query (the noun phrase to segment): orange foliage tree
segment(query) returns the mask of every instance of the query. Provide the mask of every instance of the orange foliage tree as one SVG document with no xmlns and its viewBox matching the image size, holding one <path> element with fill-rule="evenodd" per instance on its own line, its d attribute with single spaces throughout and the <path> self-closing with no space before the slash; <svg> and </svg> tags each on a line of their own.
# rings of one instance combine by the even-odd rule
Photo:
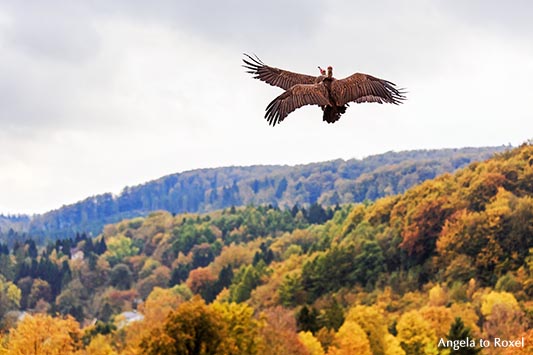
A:
<svg viewBox="0 0 533 355">
<path fill-rule="evenodd" d="M 11 330 L 6 347 L 6 354 L 27 355 L 45 354 L 50 355 L 74 355 L 80 347 L 81 332 L 78 324 L 72 317 L 60 318 L 55 318 L 48 315 L 38 314 L 34 316 L 27 315 L 21 320 L 17 327 Z"/>
<path fill-rule="evenodd" d="M 183 286 L 176 286 L 170 289 L 163 289 L 159 287 L 155 287 L 144 303 L 139 306 L 139 310 L 144 316 L 143 321 L 133 322 L 124 329 L 125 334 L 123 355 L 143 354 L 140 346 L 142 339 L 149 336 L 150 332 L 164 323 L 167 316 L 170 312 L 178 308 L 183 302 L 190 297 L 190 291 Z"/>
<path fill-rule="evenodd" d="M 307 355 L 308 351 L 299 339 L 296 332 L 296 322 L 292 313 L 281 306 L 278 306 L 273 308 L 268 309 L 263 312 L 263 317 L 265 324 L 260 332 L 266 347 L 264 353 L 275 355 L 283 355 L 287 354 L 296 355 Z"/>
<path fill-rule="evenodd" d="M 528 331 L 518 335 L 517 339 L 524 339 L 524 347 L 511 347 L 507 348 L 504 352 L 504 355 L 528 355 L 533 354 L 533 329 L 528 330 Z"/>
<path fill-rule="evenodd" d="M 221 316 L 216 312 L 205 304 L 205 303 L 200 297 L 195 297 L 189 302 L 184 303 L 168 316 L 165 322 L 162 326 L 152 330 L 149 336 L 145 337 L 141 344 L 141 348 L 145 354 L 152 355 L 171 355 L 175 354 L 190 355 L 211 355 L 224 354 L 225 348 L 225 341 L 224 324 Z"/>
<path fill-rule="evenodd" d="M 416 205 L 408 218 L 408 222 L 404 227 L 402 231 L 403 242 L 399 245 L 411 255 L 415 256 L 418 260 L 422 261 L 432 254 L 435 249 L 437 239 L 441 231 L 445 221 L 452 211 L 450 207 L 450 203 L 446 197 L 440 197 L 436 199 L 424 200 Z"/>
<path fill-rule="evenodd" d="M 161 326 L 155 326 L 148 335 L 144 337 L 140 345 L 141 354 L 156 355 L 171 355 L 175 354 L 186 355 L 257 355 L 261 341 L 258 336 L 259 324 L 253 317 L 253 310 L 246 305 L 238 304 L 223 304 L 215 303 L 207 306 L 204 300 L 196 295 L 192 300 L 181 304 L 175 311 L 171 312 Z"/>
</svg>

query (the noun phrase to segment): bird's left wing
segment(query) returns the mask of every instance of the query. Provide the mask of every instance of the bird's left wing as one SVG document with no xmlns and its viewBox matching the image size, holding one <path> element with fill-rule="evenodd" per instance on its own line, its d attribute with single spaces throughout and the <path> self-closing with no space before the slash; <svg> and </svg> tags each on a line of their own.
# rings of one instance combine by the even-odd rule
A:
<svg viewBox="0 0 533 355">
<path fill-rule="evenodd" d="M 244 65 L 242 66 L 248 69 L 247 73 L 253 74 L 255 78 L 265 82 L 273 86 L 276 86 L 286 90 L 297 84 L 313 84 L 317 78 L 309 75 L 296 73 L 281 69 L 269 66 L 263 63 L 257 56 L 253 57 L 247 54 L 243 54 L 248 58 L 243 59 Z"/>
<path fill-rule="evenodd" d="M 316 84 L 301 84 L 295 85 L 273 100 L 267 107 L 265 117 L 271 125 L 275 126 L 278 123 L 284 120 L 290 113 L 303 106 L 308 105 L 316 105 L 323 106 L 329 104 L 328 93 L 326 88 L 323 83 L 318 83 Z"/>
<path fill-rule="evenodd" d="M 351 102 L 361 103 L 366 102 L 388 103 L 399 104 L 406 99 L 402 90 L 396 88 L 394 83 L 365 74 L 360 73 L 356 73 L 348 77 L 340 80 L 333 80 L 331 87 L 331 93 L 337 105 L 341 106 Z"/>
</svg>

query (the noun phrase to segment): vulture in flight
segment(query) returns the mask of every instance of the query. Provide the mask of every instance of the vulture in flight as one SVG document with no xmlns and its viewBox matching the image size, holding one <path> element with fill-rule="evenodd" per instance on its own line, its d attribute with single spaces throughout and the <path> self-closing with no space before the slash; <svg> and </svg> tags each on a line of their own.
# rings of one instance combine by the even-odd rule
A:
<svg viewBox="0 0 533 355">
<path fill-rule="evenodd" d="M 323 120 L 329 123 L 335 123 L 346 110 L 350 102 L 362 103 L 369 102 L 400 104 L 405 98 L 403 90 L 396 88 L 392 82 L 361 73 L 356 73 L 343 79 L 338 80 L 333 77 L 333 70 L 330 65 L 326 71 L 318 66 L 321 75 L 315 76 L 296 73 L 269 66 L 265 64 L 256 56 L 245 55 L 243 67 L 256 78 L 273 86 L 279 87 L 286 90 L 267 105 L 265 117 L 270 125 L 274 126 L 282 121 L 292 112 L 305 105 L 319 105 L 323 111 Z"/>
</svg>

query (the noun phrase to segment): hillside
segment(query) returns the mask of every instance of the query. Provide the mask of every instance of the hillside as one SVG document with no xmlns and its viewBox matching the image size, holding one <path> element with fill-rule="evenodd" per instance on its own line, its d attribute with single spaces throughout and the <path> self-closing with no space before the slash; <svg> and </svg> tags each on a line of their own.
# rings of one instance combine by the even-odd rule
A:
<svg viewBox="0 0 533 355">
<path fill-rule="evenodd" d="M 496 338 L 508 340 L 524 339 L 524 346 L 480 349 L 478 344 L 462 353 L 502 354 L 531 354 L 533 342 L 533 145 L 525 146 L 498 154 L 485 162 L 475 163 L 452 174 L 445 174 L 411 188 L 404 193 L 361 204 L 326 209 L 316 204 L 308 208 L 280 209 L 273 206 L 229 208 L 205 214 L 172 214 L 162 211 L 110 225 L 95 240 L 84 236 L 57 242 L 40 252 L 31 240 L 12 249 L 0 245 L 1 278 L 0 297 L 4 329 L 12 325 L 9 310 L 30 309 L 39 314 L 69 314 L 75 317 L 66 329 L 57 333 L 75 341 L 83 336 L 85 349 L 107 347 L 116 354 L 147 354 L 177 353 L 191 345 L 185 339 L 191 339 L 218 354 L 270 354 L 450 354 L 449 349 L 438 340 L 487 339 L 493 346 Z M 11 338 L 5 337 L 5 348 L 14 347 L 18 338 L 37 333 L 39 328 L 30 326 L 33 319 L 65 327 L 61 318 L 39 315 L 25 319 Z M 124 312 L 134 309 L 144 318 L 124 327 Z M 80 329 L 80 322 L 99 319 L 96 324 Z"/>
<path fill-rule="evenodd" d="M 63 238 L 84 232 L 97 235 L 105 224 L 117 222 L 123 219 L 146 215 L 153 210 L 164 210 L 174 213 L 202 213 L 233 206 L 269 204 L 283 208 L 291 208 L 295 205 L 308 206 L 314 203 L 330 205 L 359 202 L 404 192 L 410 187 L 446 172 L 452 172 L 474 161 L 484 160 L 493 154 L 509 147 L 495 147 L 408 151 L 395 153 L 391 152 L 362 159 L 340 160 L 296 166 L 266 166 L 232 167 L 196 170 L 170 175 L 141 185 L 125 188 L 117 197 L 109 193 L 87 198 L 83 201 L 40 215 L 34 216 L 25 223 L 15 223 L 14 219 L 0 216 L 0 231 L 6 233 L 10 227 L 37 237 Z"/>
</svg>

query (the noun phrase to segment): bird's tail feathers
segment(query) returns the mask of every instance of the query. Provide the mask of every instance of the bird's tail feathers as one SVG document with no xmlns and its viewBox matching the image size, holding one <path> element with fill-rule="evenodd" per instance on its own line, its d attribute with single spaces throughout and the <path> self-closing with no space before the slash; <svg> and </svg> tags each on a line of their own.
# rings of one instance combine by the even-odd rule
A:
<svg viewBox="0 0 533 355">
<path fill-rule="evenodd" d="M 339 120 L 341 115 L 345 113 L 346 111 L 347 105 L 341 106 L 330 106 L 328 105 L 323 108 L 324 113 L 323 116 L 323 120 L 329 123 L 333 123 Z"/>
</svg>

